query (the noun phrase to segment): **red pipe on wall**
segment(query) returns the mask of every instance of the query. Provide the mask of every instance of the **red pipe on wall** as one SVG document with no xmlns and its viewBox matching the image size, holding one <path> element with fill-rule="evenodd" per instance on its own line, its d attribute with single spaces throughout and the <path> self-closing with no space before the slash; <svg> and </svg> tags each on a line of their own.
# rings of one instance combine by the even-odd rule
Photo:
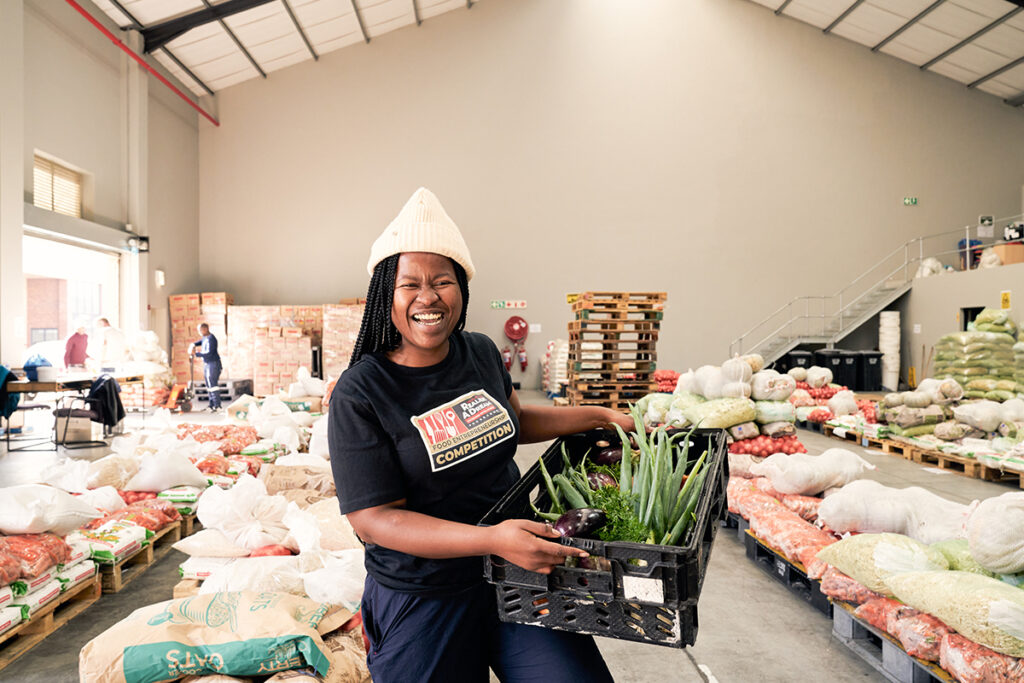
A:
<svg viewBox="0 0 1024 683">
<path fill-rule="evenodd" d="M 220 125 L 219 121 L 199 106 L 190 98 L 152 67 L 141 57 L 126 45 L 74 0 L 65 0 L 69 4 L 110 40 L 132 58 L 153 76 L 169 88 L 198 112 L 216 126 Z"/>
</svg>

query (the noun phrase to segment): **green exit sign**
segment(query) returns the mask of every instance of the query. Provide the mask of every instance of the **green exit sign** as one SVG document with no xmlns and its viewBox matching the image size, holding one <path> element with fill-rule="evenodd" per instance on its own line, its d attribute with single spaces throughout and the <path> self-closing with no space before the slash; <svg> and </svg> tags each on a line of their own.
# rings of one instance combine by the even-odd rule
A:
<svg viewBox="0 0 1024 683">
<path fill-rule="evenodd" d="M 904 206 L 915 206 L 918 202 L 918 198 L 914 197 L 904 197 L 903 202 Z"/>
</svg>

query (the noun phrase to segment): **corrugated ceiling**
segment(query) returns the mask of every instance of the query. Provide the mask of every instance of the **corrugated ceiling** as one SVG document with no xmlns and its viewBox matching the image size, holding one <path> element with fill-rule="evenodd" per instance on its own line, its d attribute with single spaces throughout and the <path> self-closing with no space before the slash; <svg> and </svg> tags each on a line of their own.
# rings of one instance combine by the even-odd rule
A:
<svg viewBox="0 0 1024 683">
<path fill-rule="evenodd" d="M 1024 0 L 824 0 L 750 0 L 773 10 L 777 15 L 796 19 L 861 44 L 877 52 L 887 54 L 995 96 L 1016 107 L 1024 106 Z"/>
<path fill-rule="evenodd" d="M 145 49 L 196 95 L 211 94 L 219 90 L 353 44 L 366 41 L 402 27 L 418 23 L 454 9 L 467 9 L 478 0 L 224 0 L 217 2 L 206 0 L 93 0 L 95 4 L 122 28 L 140 30 L 146 43 Z"/>
</svg>

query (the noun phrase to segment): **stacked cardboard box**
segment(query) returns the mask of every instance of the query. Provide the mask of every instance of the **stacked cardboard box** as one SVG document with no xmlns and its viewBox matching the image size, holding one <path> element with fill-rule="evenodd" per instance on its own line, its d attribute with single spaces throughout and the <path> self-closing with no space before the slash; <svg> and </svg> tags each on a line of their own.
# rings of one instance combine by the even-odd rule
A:
<svg viewBox="0 0 1024 683">
<path fill-rule="evenodd" d="M 294 328 L 300 331 L 300 336 L 309 337 L 311 346 L 317 346 L 322 335 L 323 307 L 319 305 L 243 306 L 229 305 L 227 311 L 227 317 L 229 333 L 226 359 L 228 376 L 234 379 L 251 379 L 256 380 L 257 370 L 256 366 L 255 331 L 260 328 Z"/>
<path fill-rule="evenodd" d="M 358 304 L 354 302 L 334 305 L 323 305 L 323 377 L 336 379 L 347 367 L 358 336 L 365 306 L 365 300 Z"/>
<path fill-rule="evenodd" d="M 171 321 L 171 347 L 170 360 L 175 382 L 180 383 L 186 383 L 190 380 L 189 345 L 197 339 L 196 329 L 202 315 L 200 294 L 179 294 L 169 296 L 169 305 Z"/>
<path fill-rule="evenodd" d="M 296 373 L 300 367 L 312 370 L 312 338 L 304 334 L 302 328 L 294 327 L 269 326 L 253 328 L 253 365 L 254 395 L 261 396 L 276 393 L 286 389 L 289 384 L 295 381 Z"/>
</svg>

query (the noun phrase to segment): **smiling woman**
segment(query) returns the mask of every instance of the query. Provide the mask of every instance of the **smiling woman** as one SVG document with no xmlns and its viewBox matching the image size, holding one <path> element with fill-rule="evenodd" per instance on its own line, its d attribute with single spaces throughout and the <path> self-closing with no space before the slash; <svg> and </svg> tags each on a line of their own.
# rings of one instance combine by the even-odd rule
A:
<svg viewBox="0 0 1024 683">
<path fill-rule="evenodd" d="M 332 465 L 341 510 L 366 545 L 367 580 L 361 609 L 371 647 L 367 660 L 374 681 L 449 680 L 487 682 L 489 667 L 504 681 L 607 681 L 611 678 L 591 636 L 498 622 L 494 589 L 483 582 L 480 555 L 495 555 L 530 570 L 546 573 L 570 555 L 585 557 L 585 552 L 550 541 L 559 535 L 546 525 L 526 520 L 510 520 L 489 528 L 476 523 L 520 478 L 513 458 L 518 444 L 615 424 L 631 429 L 631 418 L 602 407 L 564 408 L 521 406 L 495 344 L 484 335 L 465 331 L 469 281 L 476 273 L 463 237 L 434 195 L 421 187 L 373 245 L 368 267 L 371 277 L 362 325 L 349 369 L 339 379 L 330 399 L 329 438 Z"/>
</svg>

